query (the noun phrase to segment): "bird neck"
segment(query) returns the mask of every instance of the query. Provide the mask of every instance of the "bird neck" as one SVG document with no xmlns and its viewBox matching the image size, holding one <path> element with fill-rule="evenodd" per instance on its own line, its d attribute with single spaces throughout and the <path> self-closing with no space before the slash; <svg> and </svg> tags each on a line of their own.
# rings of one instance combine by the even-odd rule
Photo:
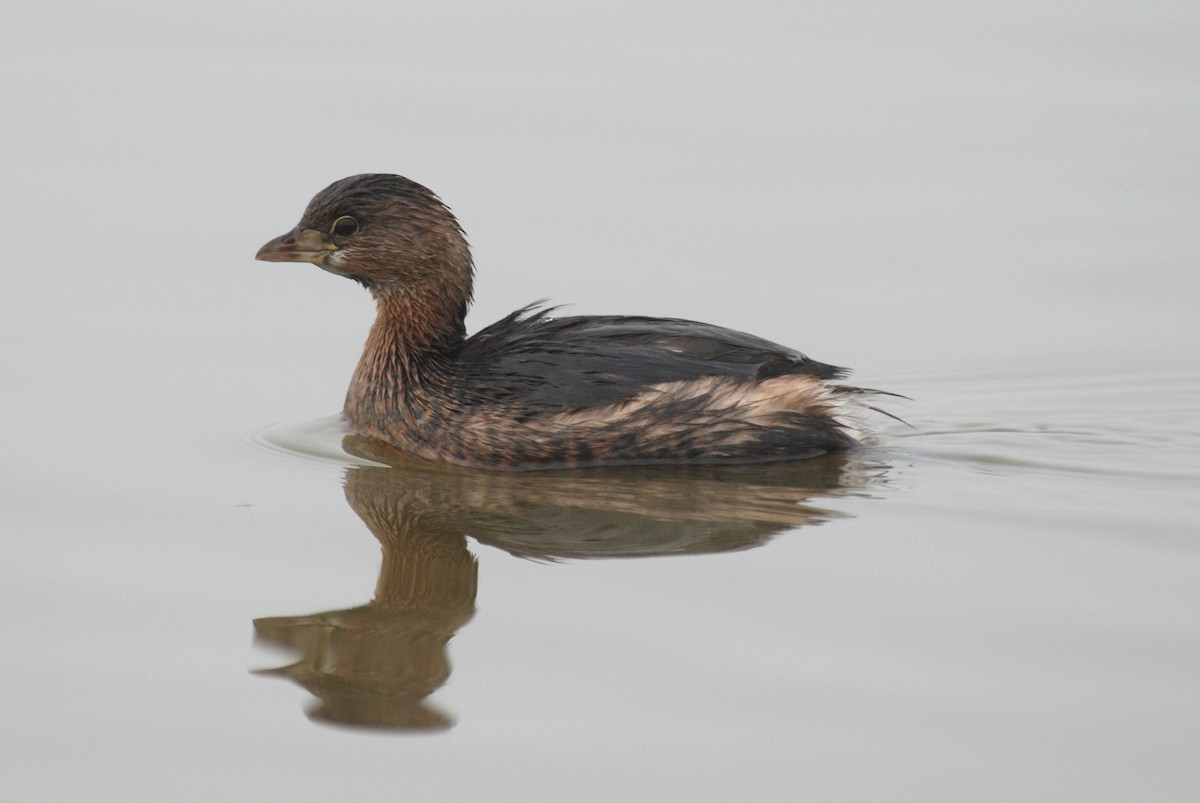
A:
<svg viewBox="0 0 1200 803">
<path fill-rule="evenodd" d="M 374 418 L 395 411 L 409 391 L 429 372 L 451 357 L 465 339 L 466 300 L 447 299 L 444 295 L 422 293 L 410 288 L 372 288 L 377 306 L 377 314 L 368 336 L 347 396 L 346 411 L 351 421 Z"/>
</svg>

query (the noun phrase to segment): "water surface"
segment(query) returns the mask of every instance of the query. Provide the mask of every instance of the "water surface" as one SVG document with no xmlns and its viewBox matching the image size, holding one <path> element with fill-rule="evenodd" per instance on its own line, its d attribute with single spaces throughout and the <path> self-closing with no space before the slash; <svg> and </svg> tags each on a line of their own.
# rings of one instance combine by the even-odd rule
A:
<svg viewBox="0 0 1200 803">
<path fill-rule="evenodd" d="M 807 6 L 480 4 L 405 10 L 384 3 L 177 7 L 70 3 L 12 9 L 2 34 L 5 270 L 0 274 L 0 610 L 6 612 L 0 774 L 12 799 L 823 800 L 1194 800 L 1200 787 L 1200 549 L 1200 368 L 1200 161 L 1200 14 L 1194 4 L 1111 2 L 1059 3 Z M 500 475 L 393 460 L 346 439 L 336 414 L 372 312 L 360 287 L 304 266 L 253 264 L 255 249 L 293 224 L 314 191 L 343 174 L 400 171 L 436 189 L 463 219 L 480 267 L 472 331 L 537 298 L 575 304 L 574 312 L 681 316 L 747 330 L 856 370 L 855 381 L 904 394 L 870 450 L 791 466 Z"/>
</svg>

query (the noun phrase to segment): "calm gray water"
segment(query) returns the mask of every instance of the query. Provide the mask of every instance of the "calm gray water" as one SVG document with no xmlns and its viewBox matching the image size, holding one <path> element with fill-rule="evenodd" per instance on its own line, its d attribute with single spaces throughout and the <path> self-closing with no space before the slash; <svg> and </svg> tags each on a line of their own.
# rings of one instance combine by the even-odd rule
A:
<svg viewBox="0 0 1200 803">
<path fill-rule="evenodd" d="M 59 4 L 8 10 L 0 37 L 5 267 L 0 275 L 0 603 L 4 624 L 0 777 L 11 800 L 1196 800 L 1200 788 L 1200 325 L 1200 6 L 1104 2 L 910 5 L 523 4 L 401 9 L 392 4 Z M 359 287 L 308 267 L 251 262 L 258 245 L 293 225 L 311 194 L 335 178 L 360 171 L 400 171 L 438 190 L 467 227 L 480 269 L 472 329 L 543 296 L 585 313 L 656 314 L 704 320 L 754 332 L 856 370 L 856 380 L 913 397 L 892 407 L 912 428 L 882 418 L 878 443 L 842 459 L 725 471 L 598 471 L 509 476 L 409 463 L 386 469 L 335 418 L 373 310 Z"/>
</svg>

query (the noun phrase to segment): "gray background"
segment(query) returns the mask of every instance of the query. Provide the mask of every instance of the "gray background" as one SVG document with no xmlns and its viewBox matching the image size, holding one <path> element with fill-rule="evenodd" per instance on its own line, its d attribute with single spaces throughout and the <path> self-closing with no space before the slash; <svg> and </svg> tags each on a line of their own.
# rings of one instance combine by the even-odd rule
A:
<svg viewBox="0 0 1200 803">
<path fill-rule="evenodd" d="M 734 799 L 1194 799 L 1198 781 L 1196 479 L 1200 272 L 1200 5 L 1109 1 L 978 3 L 107 3 L 8 4 L 0 37 L 2 246 L 0 278 L 0 607 L 6 612 L 1 773 L 13 799 Z M 251 262 L 258 245 L 293 226 L 311 194 L 343 174 L 398 171 L 435 189 L 462 219 L 479 265 L 472 330 L 538 297 L 575 305 L 574 312 L 683 316 L 751 331 L 857 370 L 857 380 L 917 397 L 899 410 L 921 433 L 885 423 L 887 490 L 826 505 L 847 517 L 735 556 L 539 565 L 480 547 L 480 613 L 450 646 L 456 674 L 435 697 L 460 723 L 440 737 L 380 737 L 320 727 L 302 718 L 303 691 L 246 672 L 281 662 L 250 647 L 252 617 L 353 606 L 371 597 L 379 550 L 340 497 L 341 464 L 273 456 L 258 433 L 268 426 L 336 413 L 372 312 L 360 288 L 308 267 Z"/>
</svg>

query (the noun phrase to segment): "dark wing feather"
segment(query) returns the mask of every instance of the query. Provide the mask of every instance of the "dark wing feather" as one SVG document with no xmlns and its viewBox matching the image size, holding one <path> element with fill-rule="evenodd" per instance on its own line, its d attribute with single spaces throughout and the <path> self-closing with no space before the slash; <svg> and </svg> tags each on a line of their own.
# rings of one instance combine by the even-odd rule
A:
<svg viewBox="0 0 1200 803">
<path fill-rule="evenodd" d="M 846 370 L 811 360 L 798 351 L 738 331 L 686 320 L 639 317 L 594 316 L 550 317 L 551 310 L 529 306 L 484 329 L 464 342 L 459 364 L 471 367 L 461 375 L 470 387 L 459 387 L 481 401 L 520 401 L 531 413 L 559 411 L 617 403 L 637 394 L 649 384 L 723 376 L 751 381 L 792 374 L 831 380 L 844 375 Z"/>
</svg>

